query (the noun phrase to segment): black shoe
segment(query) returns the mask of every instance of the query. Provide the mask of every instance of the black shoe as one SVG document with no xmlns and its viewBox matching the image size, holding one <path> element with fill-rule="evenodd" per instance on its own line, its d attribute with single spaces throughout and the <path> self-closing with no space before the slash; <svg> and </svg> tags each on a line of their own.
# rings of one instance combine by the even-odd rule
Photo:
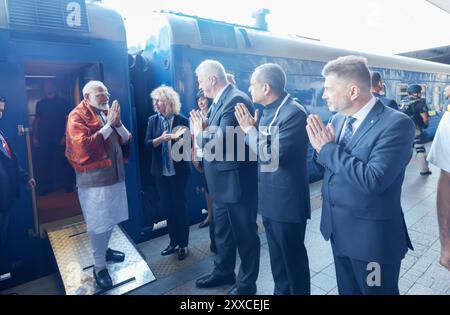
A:
<svg viewBox="0 0 450 315">
<path fill-rule="evenodd" d="M 162 254 L 160 255 L 164 256 L 172 254 L 176 252 L 178 246 L 174 246 L 170 245 L 160 253 Z"/>
<path fill-rule="evenodd" d="M 106 261 L 121 262 L 123 262 L 125 259 L 125 254 L 122 252 L 118 251 L 108 248 L 106 252 Z"/>
<path fill-rule="evenodd" d="M 244 288 L 239 288 L 235 285 L 228 291 L 228 295 L 255 295 L 257 290 L 256 289 L 256 285 L 243 289 Z"/>
<path fill-rule="evenodd" d="M 234 274 L 229 276 L 221 277 L 211 274 L 210 274 L 197 279 L 196 282 L 196 286 L 200 288 L 208 288 L 225 285 L 230 284 L 234 284 L 235 282 L 235 278 Z"/>
<path fill-rule="evenodd" d="M 204 228 L 209 226 L 209 221 L 203 221 L 197 226 L 200 228 Z"/>
<path fill-rule="evenodd" d="M 424 172 L 420 172 L 420 175 L 424 176 L 429 175 L 433 174 L 432 173 L 431 171 L 428 171 Z"/>
<path fill-rule="evenodd" d="M 188 256 L 189 252 L 188 248 L 186 247 L 182 247 L 184 248 L 179 248 L 178 251 L 178 260 L 183 260 Z"/>
<path fill-rule="evenodd" d="M 106 290 L 110 289 L 113 285 L 112 280 L 107 269 L 106 268 L 101 270 L 98 274 L 95 271 L 95 267 L 93 271 L 94 277 L 94 278 L 97 284 L 101 289 Z"/>
</svg>

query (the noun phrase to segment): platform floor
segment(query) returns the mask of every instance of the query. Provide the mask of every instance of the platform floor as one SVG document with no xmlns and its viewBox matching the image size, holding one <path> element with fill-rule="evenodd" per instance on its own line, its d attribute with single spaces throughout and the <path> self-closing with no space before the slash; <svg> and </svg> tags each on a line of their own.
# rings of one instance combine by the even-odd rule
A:
<svg viewBox="0 0 450 315">
<path fill-rule="evenodd" d="M 432 166 L 433 175 L 427 177 L 419 176 L 417 161 L 414 156 L 407 168 L 403 189 L 402 202 L 409 233 L 416 251 L 409 251 L 402 263 L 399 286 L 401 294 L 415 295 L 420 294 L 446 295 L 450 294 L 450 272 L 438 264 L 440 244 L 436 212 L 436 187 L 439 174 L 439 170 Z M 213 255 L 209 250 L 209 237 L 207 228 L 199 229 L 197 225 L 192 225 L 190 232 L 190 255 L 183 261 L 178 261 L 176 255 L 161 257 L 160 252 L 169 244 L 168 235 L 138 244 L 139 248 L 146 257 L 157 280 L 130 293 L 141 295 L 186 295 L 204 295 L 225 294 L 231 286 L 224 286 L 211 289 L 200 289 L 195 287 L 195 279 L 210 272 L 213 265 Z M 330 244 L 324 240 L 319 231 L 321 208 L 320 192 L 321 182 L 310 185 L 313 209 L 312 218 L 308 223 L 306 237 L 306 245 L 308 252 L 311 275 L 312 295 L 336 295 L 337 291 L 333 259 Z M 2 293 L 33 294 L 64 294 L 64 290 L 58 275 L 54 274 L 8 290 Z M 258 294 L 272 294 L 274 285 L 270 268 L 269 252 L 265 235 L 259 217 L 258 221 L 261 243 L 260 272 L 257 282 Z"/>
</svg>

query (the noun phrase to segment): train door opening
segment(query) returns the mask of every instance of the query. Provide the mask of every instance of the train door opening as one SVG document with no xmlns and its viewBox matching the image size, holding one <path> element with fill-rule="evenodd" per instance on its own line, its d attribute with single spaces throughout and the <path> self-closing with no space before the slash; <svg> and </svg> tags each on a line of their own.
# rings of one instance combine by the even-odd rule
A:
<svg viewBox="0 0 450 315">
<path fill-rule="evenodd" d="M 102 74 L 101 65 L 97 63 L 77 63 L 36 61 L 24 62 L 28 116 L 31 129 L 28 151 L 31 156 L 32 170 L 37 183 L 36 187 L 34 205 L 35 222 L 41 232 L 48 227 L 58 227 L 72 223 L 82 221 L 81 210 L 75 188 L 75 173 L 65 157 L 65 131 L 67 115 L 82 99 L 82 87 L 90 80 L 102 80 Z"/>
</svg>

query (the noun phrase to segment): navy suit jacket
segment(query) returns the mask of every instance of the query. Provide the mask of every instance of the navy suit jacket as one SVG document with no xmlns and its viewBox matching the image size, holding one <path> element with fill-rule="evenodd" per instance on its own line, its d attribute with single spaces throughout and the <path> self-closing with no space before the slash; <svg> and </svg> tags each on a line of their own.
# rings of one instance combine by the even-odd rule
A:
<svg viewBox="0 0 450 315">
<path fill-rule="evenodd" d="M 326 144 L 314 158 L 316 163 L 324 172 L 322 191 L 323 201 L 321 224 L 321 231 L 326 241 L 332 237 L 337 249 L 346 256 L 368 262 L 391 263 L 401 260 L 409 248 L 413 249 L 408 234 L 401 205 L 401 190 L 406 167 L 412 155 L 412 148 L 415 132 L 414 123 L 404 114 L 386 107 L 379 100 L 359 127 L 345 149 L 337 143 L 346 118 L 338 113 L 331 120 L 336 133 L 336 141 Z"/>
<path fill-rule="evenodd" d="M 223 161 L 213 159 L 209 162 L 205 156 L 203 162 L 205 175 L 210 195 L 215 202 L 228 203 L 236 203 L 244 201 L 256 209 L 257 197 L 256 179 L 257 177 L 257 161 L 248 161 L 248 148 L 245 144 L 245 138 L 241 130 L 242 135 L 241 139 L 235 136 L 234 153 L 229 160 L 227 157 L 226 140 L 227 131 L 225 127 L 237 127 L 238 123 L 234 114 L 236 103 L 244 103 L 252 114 L 254 114 L 254 105 L 246 94 L 241 91 L 230 84 L 224 91 L 217 103 L 211 107 L 211 111 L 208 116 L 208 124 L 210 132 L 204 131 L 201 135 L 201 143 L 210 145 L 216 143 L 222 143 Z M 237 157 L 238 141 L 243 142 L 246 156 L 245 161 L 238 161 Z M 218 152 L 218 148 L 214 147 L 214 152 Z"/>
<path fill-rule="evenodd" d="M 153 147 L 153 140 L 161 136 L 164 130 L 162 129 L 161 120 L 157 114 L 155 114 L 149 117 L 148 122 L 145 139 L 145 144 L 146 148 L 151 150 L 152 154 L 151 167 L 151 176 L 162 176 L 163 163 L 162 162 L 162 147 L 160 144 L 157 148 Z M 178 162 L 174 161 L 174 165 L 176 176 L 185 176 L 189 175 L 190 171 L 189 165 L 186 159 L 182 159 L 184 160 Z M 178 126 L 186 126 L 189 130 L 189 123 L 188 119 L 181 115 L 175 115 L 173 121 L 172 130 Z M 182 137 L 189 137 L 188 132 L 186 132 Z M 174 143 L 172 140 L 172 147 Z"/>
<path fill-rule="evenodd" d="M 380 100 L 384 105 L 393 109 L 397 110 L 399 109 L 398 105 L 396 101 L 392 99 L 390 99 L 377 93 L 373 92 L 372 91 L 373 96 L 374 96 Z"/>
<path fill-rule="evenodd" d="M 9 209 L 13 204 L 14 200 L 19 199 L 20 188 L 20 184 L 26 184 L 29 179 L 28 173 L 22 169 L 19 165 L 17 157 L 10 143 L 5 135 L 0 131 L 0 133 L 8 144 L 11 152 L 11 158 L 9 158 L 0 151 L 0 187 L 3 191 L 0 195 L 0 211 L 5 211 Z M 1 140 L 0 143 L 1 146 Z"/>
<path fill-rule="evenodd" d="M 272 136 L 263 136 L 256 129 L 252 129 L 246 138 L 253 152 L 259 152 L 258 159 L 258 210 L 261 215 L 274 221 L 288 223 L 296 223 L 305 222 L 310 216 L 310 205 L 309 182 L 307 172 L 307 154 L 308 138 L 306 132 L 306 114 L 303 108 L 290 97 L 280 110 L 272 125 L 279 128 L 278 137 L 278 146 Z M 278 155 L 278 167 L 273 172 L 263 171 L 262 167 L 274 164 L 269 155 Z M 261 117 L 259 128 L 261 128 L 264 117 Z M 257 142 L 258 132 L 260 137 Z"/>
</svg>

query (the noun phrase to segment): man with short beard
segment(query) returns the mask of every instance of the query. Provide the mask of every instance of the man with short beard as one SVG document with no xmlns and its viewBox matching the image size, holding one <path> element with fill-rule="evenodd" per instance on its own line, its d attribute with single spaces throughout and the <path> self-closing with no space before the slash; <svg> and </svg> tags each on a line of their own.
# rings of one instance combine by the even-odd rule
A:
<svg viewBox="0 0 450 315">
<path fill-rule="evenodd" d="M 128 219 L 128 207 L 125 183 L 125 176 L 123 164 L 126 159 L 131 135 L 121 122 L 120 113 L 120 105 L 116 99 L 109 109 L 109 94 L 105 85 L 99 81 L 90 81 L 83 88 L 83 100 L 69 115 L 66 132 L 66 156 L 75 170 L 79 198 L 93 250 L 94 262 L 94 278 L 101 289 L 110 289 L 113 285 L 111 278 L 106 267 L 106 261 L 119 262 L 124 261 L 125 257 L 124 253 L 108 248 L 108 244 L 115 225 Z"/>
</svg>

